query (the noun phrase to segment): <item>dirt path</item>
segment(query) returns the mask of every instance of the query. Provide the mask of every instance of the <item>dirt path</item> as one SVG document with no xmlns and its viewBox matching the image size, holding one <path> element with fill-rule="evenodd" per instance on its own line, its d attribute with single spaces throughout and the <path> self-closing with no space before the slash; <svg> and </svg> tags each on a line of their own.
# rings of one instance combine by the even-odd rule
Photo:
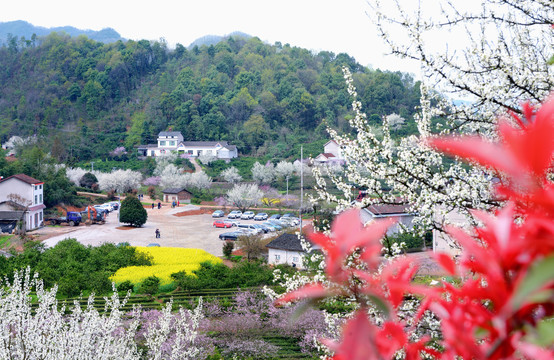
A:
<svg viewBox="0 0 554 360">
<path fill-rule="evenodd" d="M 189 159 L 192 164 L 193 164 L 195 172 L 201 172 L 202 170 L 202 169 L 198 163 L 197 162 L 195 158 L 191 158 Z"/>
</svg>

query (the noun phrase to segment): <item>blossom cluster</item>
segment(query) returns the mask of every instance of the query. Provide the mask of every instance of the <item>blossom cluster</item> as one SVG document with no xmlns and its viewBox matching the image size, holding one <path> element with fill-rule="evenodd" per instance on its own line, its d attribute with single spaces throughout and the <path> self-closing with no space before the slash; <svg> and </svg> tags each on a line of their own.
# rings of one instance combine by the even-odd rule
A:
<svg viewBox="0 0 554 360">
<path fill-rule="evenodd" d="M 364 228 L 360 223 L 357 210 L 350 210 L 340 215 L 333 224 L 330 234 L 314 233 L 309 236 L 312 242 L 321 246 L 325 253 L 325 273 L 327 281 L 315 281 L 290 292 L 277 300 L 278 305 L 304 299 L 321 299 L 339 296 L 353 299 L 358 307 L 342 326 L 341 339 L 320 339 L 334 354 L 333 359 L 388 359 L 398 357 L 408 359 L 436 358 L 447 359 L 550 359 L 554 357 L 554 349 L 547 344 L 541 346 L 539 324 L 548 322 L 554 314 L 554 281 L 552 275 L 554 263 L 554 228 L 551 223 L 554 212 L 554 184 L 549 180 L 554 154 L 554 96 L 537 109 L 526 103 L 523 107 L 524 118 L 514 115 L 509 119 L 501 119 L 498 128 L 498 141 L 494 143 L 482 137 L 428 138 L 425 145 L 477 163 L 495 173 L 502 179 L 495 189 L 496 196 L 505 201 L 504 206 L 497 208 L 494 214 L 476 210 L 472 213 L 482 224 L 468 232 L 460 228 L 448 227 L 448 231 L 463 248 L 459 262 L 443 252 L 434 256 L 444 272 L 461 280 L 459 286 L 443 280 L 438 286 L 421 286 L 411 282 L 418 268 L 406 257 L 382 263 L 380 257 L 381 245 L 379 241 L 392 222 L 384 220 L 377 221 Z M 440 326 L 434 321 L 421 323 L 426 313 L 440 320 Z M 406 308 L 418 310 L 414 316 L 406 317 L 401 311 Z M 421 304 L 411 301 L 415 295 L 422 298 Z"/>
</svg>

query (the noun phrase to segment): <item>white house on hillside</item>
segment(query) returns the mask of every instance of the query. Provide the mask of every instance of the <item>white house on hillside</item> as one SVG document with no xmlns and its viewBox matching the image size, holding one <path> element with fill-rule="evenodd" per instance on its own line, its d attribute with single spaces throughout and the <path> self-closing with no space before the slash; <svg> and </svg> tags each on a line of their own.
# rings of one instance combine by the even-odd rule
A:
<svg viewBox="0 0 554 360">
<path fill-rule="evenodd" d="M 7 228 L 13 228 L 18 221 L 24 220 L 26 230 L 31 230 L 42 226 L 43 220 L 43 210 L 45 206 L 43 203 L 43 191 L 44 183 L 24 174 L 17 174 L 0 180 L 0 221 L 2 229 Z"/>
<path fill-rule="evenodd" d="M 176 152 L 180 154 L 187 154 L 192 157 L 196 157 L 202 155 L 211 155 L 219 159 L 229 160 L 229 159 L 238 157 L 238 151 L 235 145 L 231 145 L 224 141 L 184 141 L 183 135 L 179 132 L 168 131 L 170 132 L 160 132 L 157 140 L 157 144 L 141 145 L 138 148 L 139 155 L 151 157 L 160 156 L 168 152 Z"/>
<path fill-rule="evenodd" d="M 282 264 L 287 264 L 299 268 L 303 268 L 304 258 L 307 254 L 302 247 L 299 237 L 295 234 L 290 234 L 284 233 L 265 246 L 268 248 L 268 263 L 277 265 Z M 318 247 L 314 247 L 315 250 Z"/>
<path fill-rule="evenodd" d="M 341 164 L 345 162 L 340 145 L 333 140 L 329 140 L 324 146 L 324 152 L 315 157 L 314 162 L 320 164 L 331 163 L 335 162 L 336 163 L 341 163 Z"/>
</svg>

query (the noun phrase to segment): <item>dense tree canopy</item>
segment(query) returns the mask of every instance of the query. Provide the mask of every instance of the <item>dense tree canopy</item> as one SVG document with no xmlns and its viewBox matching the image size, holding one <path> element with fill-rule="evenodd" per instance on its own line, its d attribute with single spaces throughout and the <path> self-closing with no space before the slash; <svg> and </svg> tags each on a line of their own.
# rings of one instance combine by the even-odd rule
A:
<svg viewBox="0 0 554 360">
<path fill-rule="evenodd" d="M 55 148 L 55 157 L 61 161 L 83 160 L 106 157 L 115 147 L 126 146 L 128 150 L 135 145 L 153 142 L 159 131 L 170 129 L 182 132 L 186 140 L 226 140 L 238 146 L 241 153 L 267 153 L 273 156 L 287 156 L 282 151 L 300 142 L 308 143 L 328 136 L 324 131 L 313 131 L 325 129 L 321 122 L 343 131 L 351 131 L 347 125 L 350 109 L 349 99 L 341 70 L 342 65 L 352 69 L 363 102 L 370 118 L 377 122 L 384 116 L 394 112 L 409 120 L 404 130 L 414 128 L 412 116 L 419 99 L 419 85 L 407 74 L 374 71 L 359 65 L 348 55 L 322 51 L 318 54 L 286 44 L 269 45 L 256 38 L 228 38 L 215 45 L 196 47 L 190 50 L 178 45 L 175 50 L 167 49 L 165 42 L 131 41 L 103 44 L 81 36 L 74 39 L 62 33 L 53 33 L 46 37 L 0 48 L 0 84 L 0 141 L 4 142 L 12 135 L 26 136 L 36 134 Z M 62 131 L 63 137 L 48 137 Z M 280 143 L 287 146 L 273 146 Z"/>
</svg>

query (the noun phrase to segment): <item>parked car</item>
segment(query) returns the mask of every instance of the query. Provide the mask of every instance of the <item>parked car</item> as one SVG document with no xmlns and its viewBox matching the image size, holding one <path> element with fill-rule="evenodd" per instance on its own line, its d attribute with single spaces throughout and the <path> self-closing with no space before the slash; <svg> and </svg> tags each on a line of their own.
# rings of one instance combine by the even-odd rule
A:
<svg viewBox="0 0 554 360">
<path fill-rule="evenodd" d="M 162 246 L 158 243 L 150 243 L 146 246 L 149 247 L 160 247 Z"/>
<path fill-rule="evenodd" d="M 255 213 L 251 211 L 247 211 L 243 213 L 240 218 L 244 220 L 246 220 L 253 219 L 255 214 L 253 214 Z"/>
<path fill-rule="evenodd" d="M 269 219 L 273 219 L 276 220 L 280 219 L 281 215 L 279 214 L 274 214 L 270 216 Z"/>
<path fill-rule="evenodd" d="M 225 219 L 224 221 L 231 224 L 233 226 L 238 226 L 236 225 L 240 224 L 240 221 L 232 219 Z"/>
<path fill-rule="evenodd" d="M 271 225 L 277 229 L 275 230 L 281 230 L 285 227 L 284 224 L 280 223 L 277 222 L 279 221 L 274 219 L 270 219 L 266 222 L 269 223 Z"/>
<path fill-rule="evenodd" d="M 213 227 L 220 228 L 230 228 L 234 225 L 233 224 L 224 220 L 215 220 L 213 223 Z"/>
<path fill-rule="evenodd" d="M 234 231 L 232 232 L 227 232 L 220 234 L 219 235 L 219 239 L 222 240 L 237 240 L 239 236 L 241 236 L 242 233 Z"/>
<path fill-rule="evenodd" d="M 217 210 L 213 212 L 212 215 L 213 218 L 222 217 L 224 217 L 224 212 L 221 210 Z"/>
<path fill-rule="evenodd" d="M 242 229 L 246 229 L 251 230 L 254 235 L 257 235 L 261 233 L 263 231 L 260 229 L 255 227 L 255 224 L 239 224 L 237 227 L 237 228 Z"/>
<path fill-rule="evenodd" d="M 285 224 L 289 227 L 296 226 L 297 224 L 298 223 L 294 220 L 290 218 L 286 218 L 282 217 L 277 221 L 279 221 Z"/>
<path fill-rule="evenodd" d="M 295 214 L 291 213 L 286 213 L 282 215 L 282 218 L 295 217 L 296 217 Z"/>
<path fill-rule="evenodd" d="M 266 213 L 263 212 L 256 214 L 253 219 L 257 221 L 263 221 L 268 219 L 268 214 Z"/>
<path fill-rule="evenodd" d="M 241 218 L 242 214 L 242 212 L 238 210 L 233 210 L 228 214 L 228 218 L 231 219 L 236 219 Z"/>
<path fill-rule="evenodd" d="M 109 212 L 113 211 L 113 207 L 111 205 L 107 204 L 103 204 L 101 205 L 94 205 L 94 208 L 98 209 L 96 210 L 101 210 L 105 211 L 109 213 Z"/>
<path fill-rule="evenodd" d="M 275 224 L 279 226 L 283 229 L 289 227 L 290 227 L 289 223 L 284 222 L 280 220 L 272 219 L 267 220 L 269 221 L 273 224 Z"/>
<path fill-rule="evenodd" d="M 271 223 L 272 222 L 267 221 L 265 222 L 263 222 L 262 225 L 267 227 L 271 229 L 270 231 L 274 232 L 275 231 L 283 229 L 279 226 Z"/>
<path fill-rule="evenodd" d="M 261 224 L 250 224 L 253 226 L 257 229 L 261 230 L 263 233 L 267 233 L 271 230 L 265 226 L 264 226 Z"/>
<path fill-rule="evenodd" d="M 295 226 L 300 224 L 300 219 L 295 217 L 280 217 L 282 218 L 278 220 L 281 221 L 285 221 L 290 223 Z"/>
<path fill-rule="evenodd" d="M 120 202 L 118 201 L 113 201 L 109 203 L 113 208 L 114 210 L 118 210 L 120 206 Z"/>
<path fill-rule="evenodd" d="M 251 231 L 247 229 L 241 229 L 243 230 L 239 230 L 230 232 L 226 232 L 219 235 L 220 240 L 237 240 L 239 237 L 252 235 Z"/>
</svg>

